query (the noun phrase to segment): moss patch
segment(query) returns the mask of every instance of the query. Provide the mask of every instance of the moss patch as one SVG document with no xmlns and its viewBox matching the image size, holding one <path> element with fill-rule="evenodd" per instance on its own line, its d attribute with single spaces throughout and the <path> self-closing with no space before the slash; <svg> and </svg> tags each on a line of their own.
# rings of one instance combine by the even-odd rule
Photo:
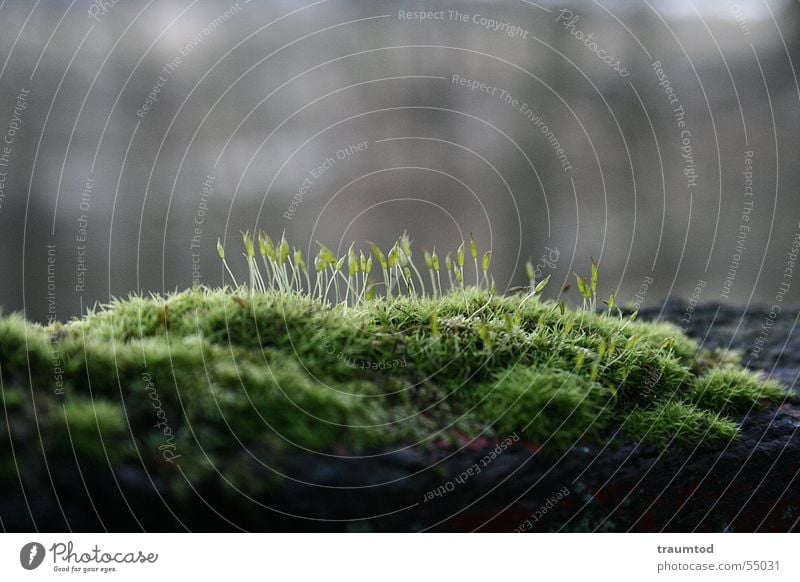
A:
<svg viewBox="0 0 800 582">
<path fill-rule="evenodd" d="M 723 366 L 719 368 L 710 370 L 695 381 L 689 401 L 702 408 L 723 413 L 745 413 L 764 401 L 780 402 L 786 395 L 782 386 L 774 380 L 766 381 L 762 380 L 758 374 L 732 366 Z"/>
<path fill-rule="evenodd" d="M 218 475 L 251 488 L 267 487 L 269 477 L 255 484 L 248 474 L 254 463 L 274 469 L 291 450 L 367 454 L 383 446 L 426 445 L 482 436 L 501 439 L 514 433 L 554 454 L 581 443 L 597 442 L 621 428 L 634 438 L 663 447 L 673 444 L 717 446 L 736 437 L 737 426 L 724 416 L 785 398 L 783 389 L 727 362 L 720 367 L 710 366 L 696 344 L 671 325 L 636 322 L 629 317 L 566 309 L 559 304 L 521 296 L 504 297 L 475 289 L 459 290 L 438 298 L 398 297 L 364 301 L 353 307 L 327 306 L 298 292 L 215 291 L 196 289 L 167 296 L 119 300 L 76 321 L 50 328 L 29 324 L 17 317 L 0 318 L 0 374 L 4 414 L 0 414 L 0 454 L 21 472 L 41 470 L 25 465 L 34 458 L 77 458 L 81 464 L 126 462 L 144 466 L 151 474 L 186 483 L 177 471 L 190 478 Z M 0 479 L 16 478 L 16 471 L 6 468 Z"/>
<path fill-rule="evenodd" d="M 739 427 L 729 419 L 722 418 L 709 411 L 699 409 L 683 402 L 676 401 L 672 402 L 660 402 L 648 409 L 635 409 L 625 420 L 623 426 L 630 435 L 639 440 L 652 443 L 662 448 L 675 444 L 712 446 L 723 445 L 736 437 Z"/>
</svg>

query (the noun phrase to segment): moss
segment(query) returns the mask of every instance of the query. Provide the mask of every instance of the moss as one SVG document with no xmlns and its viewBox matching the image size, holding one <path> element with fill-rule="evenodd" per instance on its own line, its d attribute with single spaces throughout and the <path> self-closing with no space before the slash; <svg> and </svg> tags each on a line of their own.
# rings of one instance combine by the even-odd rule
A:
<svg viewBox="0 0 800 582">
<path fill-rule="evenodd" d="M 731 366 L 725 366 L 720 368 L 709 371 L 695 382 L 690 398 L 693 403 L 702 408 L 723 413 L 742 413 L 747 412 L 756 407 L 761 407 L 764 401 L 779 403 L 788 395 L 778 382 L 772 380 L 768 381 L 762 380 L 759 374 Z"/>
<path fill-rule="evenodd" d="M 516 433 L 527 441 L 561 450 L 576 444 L 579 440 L 594 437 L 606 427 L 610 416 L 611 394 L 598 383 L 578 374 L 553 369 L 519 366 L 498 375 L 494 383 L 481 387 L 475 394 L 476 404 L 473 412 L 489 422 L 501 436 Z"/>
<path fill-rule="evenodd" d="M 48 334 L 41 326 L 27 323 L 23 318 L 17 315 L 0 317 L 0 376 L 10 384 L 28 384 L 29 373 L 33 381 L 46 381 L 52 355 L 51 351 L 48 347 Z"/>
<path fill-rule="evenodd" d="M 47 440 L 47 447 L 53 454 L 73 456 L 83 461 L 101 463 L 107 458 L 111 461 L 117 461 L 130 455 L 132 449 L 128 444 L 125 417 L 121 408 L 109 402 L 101 400 L 95 401 L 76 399 L 68 402 L 52 411 L 46 424 L 43 437 Z"/>
<path fill-rule="evenodd" d="M 736 436 L 737 427 L 723 416 L 784 395 L 782 389 L 722 360 L 706 357 L 698 369 L 696 344 L 671 325 L 636 322 L 627 317 L 566 309 L 556 303 L 518 296 L 504 297 L 476 289 L 458 290 L 439 298 L 394 297 L 332 307 L 298 292 L 262 292 L 197 289 L 165 296 L 133 297 L 99 308 L 82 319 L 48 329 L 28 323 L 16 316 L 0 318 L 0 366 L 5 414 L 0 414 L 0 453 L 10 455 L 11 438 L 18 458 L 35 457 L 41 431 L 48 454 L 72 460 L 74 451 L 81 459 L 105 469 L 107 461 L 143 463 L 147 470 L 167 478 L 176 475 L 176 462 L 188 478 L 222 475 L 258 489 L 243 467 L 280 465 L 286 454 L 299 449 L 327 454 L 344 450 L 366 454 L 384 447 L 481 436 L 504 438 L 514 433 L 555 453 L 581 442 L 595 442 L 621 427 L 637 439 L 664 447 L 672 443 L 715 446 Z M 55 353 L 61 373 L 63 395 L 53 387 Z"/>
<path fill-rule="evenodd" d="M 639 441 L 654 444 L 662 449 L 672 445 L 695 446 L 717 446 L 726 444 L 737 436 L 738 428 L 734 422 L 708 411 L 699 409 L 683 402 L 660 402 L 648 409 L 637 408 L 631 412 L 623 422 L 623 427 L 630 436 Z"/>
</svg>

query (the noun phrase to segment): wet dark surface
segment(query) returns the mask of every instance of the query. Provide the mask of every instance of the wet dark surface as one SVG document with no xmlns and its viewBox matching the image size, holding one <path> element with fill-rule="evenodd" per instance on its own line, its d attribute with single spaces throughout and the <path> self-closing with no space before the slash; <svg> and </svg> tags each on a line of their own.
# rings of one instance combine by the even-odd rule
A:
<svg viewBox="0 0 800 582">
<path fill-rule="evenodd" d="M 668 301 L 662 308 L 645 309 L 640 312 L 642 319 L 661 319 L 675 323 L 684 329 L 687 334 L 696 338 L 705 348 L 719 348 L 736 350 L 742 354 L 742 361 L 755 369 L 766 370 L 769 374 L 781 379 L 789 386 L 793 386 L 800 364 L 800 342 L 795 336 L 800 311 L 796 308 L 780 307 L 779 313 L 767 306 L 756 306 L 746 309 L 715 304 L 705 305 L 691 311 L 691 306 L 680 301 Z"/>
<path fill-rule="evenodd" d="M 576 446 L 559 458 L 550 457 L 521 442 L 500 450 L 489 441 L 467 442 L 458 450 L 443 446 L 423 451 L 410 449 L 359 459 L 297 455 L 285 461 L 285 478 L 254 462 L 246 471 L 252 478 L 274 481 L 273 491 L 262 499 L 248 499 L 221 480 L 211 480 L 180 497 L 167 496 L 162 485 L 154 482 L 132 467 L 88 475 L 74 468 L 50 467 L 50 479 L 0 497 L 0 512 L 5 530 L 171 531 L 175 530 L 334 531 L 680 531 L 797 531 L 800 517 L 800 409 L 786 403 L 778 409 L 759 410 L 735 419 L 741 423 L 741 438 L 722 450 L 670 448 L 666 453 L 633 442 L 623 434 L 610 435 L 606 446 Z M 688 305 L 669 301 L 662 310 L 642 311 L 642 318 L 661 318 L 680 324 L 706 347 L 735 349 L 745 354 L 742 360 L 793 387 L 800 365 L 800 353 L 793 333 L 798 311 L 787 309 L 772 319 L 768 310 L 758 308 L 747 311 L 714 305 L 699 307 L 687 317 Z"/>
</svg>

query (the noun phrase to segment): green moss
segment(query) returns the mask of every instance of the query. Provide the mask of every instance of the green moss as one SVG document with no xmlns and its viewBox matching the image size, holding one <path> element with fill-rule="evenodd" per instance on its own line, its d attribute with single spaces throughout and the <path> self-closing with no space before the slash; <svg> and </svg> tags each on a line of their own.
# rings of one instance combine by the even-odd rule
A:
<svg viewBox="0 0 800 582">
<path fill-rule="evenodd" d="M 737 413 L 747 412 L 753 408 L 762 406 L 763 401 L 770 401 L 774 403 L 780 403 L 788 394 L 777 381 L 763 381 L 759 374 L 743 369 L 730 366 L 725 366 L 720 368 L 709 371 L 695 382 L 690 398 L 691 402 L 704 409 L 726 413 L 732 412 Z"/>
<path fill-rule="evenodd" d="M 475 398 L 477 402 L 472 412 L 489 422 L 501 436 L 516 433 L 527 441 L 562 449 L 594 437 L 605 428 L 610 417 L 611 394 L 598 383 L 578 374 L 553 369 L 519 366 L 498 375 L 495 381 L 476 390 Z"/>
<path fill-rule="evenodd" d="M 626 317 L 565 309 L 558 304 L 524 296 L 503 297 L 469 287 L 440 297 L 391 297 L 359 302 L 356 306 L 329 306 L 302 293 L 192 290 L 167 296 L 118 300 L 75 321 L 45 329 L 14 317 L 0 318 L 0 366 L 5 414 L 0 414 L 0 453 L 10 458 L 11 438 L 18 458 L 34 458 L 43 445 L 50 456 L 72 459 L 74 454 L 104 469 L 108 460 L 141 463 L 154 475 L 176 476 L 176 462 L 190 479 L 218 474 L 258 489 L 246 469 L 254 464 L 277 465 L 292 450 L 370 453 L 383 447 L 481 436 L 504 438 L 514 433 L 554 454 L 578 443 L 598 442 L 621 427 L 633 437 L 663 447 L 673 443 L 714 446 L 734 438 L 738 428 L 723 415 L 746 410 L 764 400 L 781 400 L 783 390 L 723 361 L 705 356 L 697 367 L 697 345 L 672 325 L 638 322 Z M 57 363 L 64 390 L 53 385 Z"/>
<path fill-rule="evenodd" d="M 23 318 L 17 315 L 0 317 L 0 375 L 4 380 L 19 383 L 27 382 L 29 374 L 33 380 L 46 380 L 49 361 L 52 357 L 51 352 L 48 348 L 48 334 L 41 326 L 27 323 Z"/>
<path fill-rule="evenodd" d="M 107 458 L 112 461 L 117 460 L 129 455 L 131 451 L 128 443 L 125 418 L 121 408 L 103 400 L 94 401 L 74 399 L 51 411 L 43 436 L 48 442 L 48 450 L 58 455 L 74 456 L 82 461 L 101 463 Z"/>
<path fill-rule="evenodd" d="M 675 402 L 660 402 L 648 409 L 637 408 L 630 413 L 624 421 L 623 426 L 628 434 L 638 441 L 654 444 L 662 449 L 672 445 L 696 446 L 700 445 L 711 446 L 725 445 L 737 436 L 738 426 L 729 419 L 722 418 L 712 412 L 698 409 L 686 403 L 674 401 Z"/>
</svg>

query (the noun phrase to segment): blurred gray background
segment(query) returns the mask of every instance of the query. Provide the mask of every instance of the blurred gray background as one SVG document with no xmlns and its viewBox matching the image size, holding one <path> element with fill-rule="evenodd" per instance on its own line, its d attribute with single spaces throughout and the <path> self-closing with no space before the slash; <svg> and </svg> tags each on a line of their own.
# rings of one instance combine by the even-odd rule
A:
<svg viewBox="0 0 800 582">
<path fill-rule="evenodd" d="M 601 290 L 637 304 L 656 304 L 669 296 L 698 297 L 703 301 L 797 303 L 800 281 L 795 281 L 793 244 L 800 245 L 799 151 L 800 99 L 796 67 L 800 61 L 800 6 L 794 1 L 653 0 L 554 3 L 519 0 L 471 2 L 143 0 L 0 0 L 0 307 L 39 320 L 71 318 L 93 303 L 134 292 L 158 291 L 223 282 L 215 241 L 223 238 L 236 271 L 242 273 L 239 230 L 263 228 L 313 252 L 315 239 L 335 248 L 366 239 L 388 246 L 405 229 L 420 248 L 449 249 L 473 232 L 481 247 L 494 249 L 493 272 L 500 289 L 524 282 L 524 261 L 529 257 L 554 278 L 553 295 L 593 258 L 601 264 Z M 431 11 L 427 20 L 415 20 L 414 11 Z"/>
</svg>

